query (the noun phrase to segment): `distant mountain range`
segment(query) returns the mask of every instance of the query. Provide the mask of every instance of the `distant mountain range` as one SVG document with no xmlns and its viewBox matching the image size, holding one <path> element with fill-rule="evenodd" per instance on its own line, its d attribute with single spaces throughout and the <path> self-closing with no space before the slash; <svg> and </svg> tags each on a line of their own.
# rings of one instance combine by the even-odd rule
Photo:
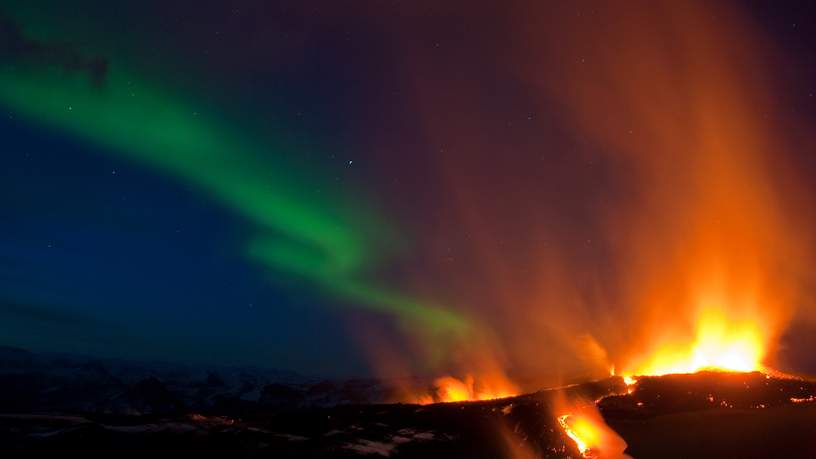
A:
<svg viewBox="0 0 816 459">
<path fill-rule="evenodd" d="M 166 415 L 193 412 L 239 415 L 259 411 L 381 402 L 386 400 L 389 390 L 378 380 L 330 381 L 307 377 L 291 372 L 244 366 L 195 365 L 104 359 L 53 353 L 36 353 L 14 347 L 0 346 L 0 413 L 82 413 L 124 415 Z"/>
</svg>

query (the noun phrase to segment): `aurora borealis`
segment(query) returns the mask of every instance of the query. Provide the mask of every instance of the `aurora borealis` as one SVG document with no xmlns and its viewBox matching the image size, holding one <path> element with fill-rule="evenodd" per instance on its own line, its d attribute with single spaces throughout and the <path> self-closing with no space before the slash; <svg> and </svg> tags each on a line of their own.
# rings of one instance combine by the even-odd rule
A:
<svg viewBox="0 0 816 459">
<path fill-rule="evenodd" d="M 10 37 L 6 62 L 0 74 L 3 105 L 25 120 L 99 147 L 101 151 L 147 167 L 197 189 L 207 199 L 244 220 L 250 235 L 240 249 L 247 261 L 255 264 L 268 277 L 289 277 L 346 306 L 364 308 L 391 316 L 406 326 L 457 334 L 465 330 L 466 320 L 450 308 L 427 302 L 368 278 L 365 270 L 376 269 L 398 236 L 361 202 L 349 203 L 313 166 L 306 172 L 286 158 L 297 153 L 284 143 L 251 140 L 253 135 L 192 102 L 142 78 L 114 59 L 101 77 L 82 67 L 70 68 L 60 60 L 61 47 L 42 38 L 28 35 L 26 24 L 7 23 L 5 33 Z M 71 50 L 68 59 L 93 61 L 96 57 L 83 57 L 80 50 Z M 328 192 L 318 197 L 311 189 L 325 185 Z"/>
<path fill-rule="evenodd" d="M 437 364 L 458 369 L 472 364 L 472 354 L 491 354 L 489 366 L 515 365 L 542 351 L 555 368 L 575 359 L 576 345 L 562 335 L 592 335 L 624 314 L 619 275 L 630 260 L 616 254 L 610 242 L 610 215 L 626 215 L 638 192 L 638 168 L 608 151 L 628 142 L 603 142 L 539 82 L 547 66 L 529 62 L 544 54 L 553 68 L 568 69 L 582 46 L 544 46 L 547 35 L 518 33 L 519 11 L 498 6 L 346 4 L 246 1 L 201 3 L 195 8 L 177 1 L 121 5 L 85 0 L 70 8 L 58 1 L 34 6 L 0 1 L 0 100 L 6 164 L 2 184 L 5 235 L 0 240 L 0 333 L 8 343 L 38 349 L 174 360 L 233 362 L 342 374 L 377 372 L 403 357 L 398 367 L 434 372 Z M 783 88 L 779 99 L 801 103 L 768 121 L 791 130 L 776 137 L 800 138 L 815 109 L 805 89 L 814 66 L 802 64 L 799 74 L 772 86 Z M 797 34 L 813 22 L 801 21 L 796 32 L 786 28 L 795 6 L 768 17 L 760 3 L 744 9 L 792 55 L 803 52 Z M 614 128 L 661 149 L 637 114 L 609 109 L 621 118 Z M 593 9 L 583 4 L 539 9 L 543 29 L 555 17 Z M 816 165 L 800 150 L 772 166 L 808 171 Z M 794 180 L 778 179 L 762 185 L 783 193 Z M 608 332 L 604 342 L 613 350 L 624 337 Z M 613 118 L 605 112 L 592 121 L 598 126 Z M 809 222 L 810 213 L 797 211 L 797 218 Z M 669 77 L 654 86 L 674 84 Z M 791 339 L 809 335 L 800 329 Z"/>
<path fill-rule="evenodd" d="M 343 212 L 341 202 L 304 198 L 309 179 L 298 179 L 289 164 L 265 160 L 263 152 L 285 149 L 282 145 L 248 144 L 225 123 L 207 120 L 207 115 L 141 82 L 138 76 L 119 72 L 113 67 L 101 88 L 94 85 L 87 74 L 63 74 L 28 68 L 7 70 L 0 78 L 4 90 L 0 98 L 23 115 L 100 144 L 113 153 L 150 166 L 194 185 L 218 202 L 256 226 L 256 235 L 246 246 L 246 255 L 272 271 L 305 277 L 330 294 L 345 296 L 355 304 L 391 313 L 402 319 L 425 321 L 428 326 L 452 329 L 464 327 L 464 322 L 451 311 L 429 305 L 358 278 L 381 242 L 377 240 L 386 230 L 365 223 L 375 221 L 360 209 Z"/>
</svg>

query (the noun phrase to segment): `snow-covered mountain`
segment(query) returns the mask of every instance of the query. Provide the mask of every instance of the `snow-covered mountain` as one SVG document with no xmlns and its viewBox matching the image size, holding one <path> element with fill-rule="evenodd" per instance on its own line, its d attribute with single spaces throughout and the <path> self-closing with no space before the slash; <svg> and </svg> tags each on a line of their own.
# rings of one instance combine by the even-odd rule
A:
<svg viewBox="0 0 816 459">
<path fill-rule="evenodd" d="M 169 414 L 194 411 L 200 412 L 239 413 L 260 410 L 334 406 L 341 404 L 382 402 L 387 392 L 379 382 L 358 380 L 336 382 L 321 380 L 285 371 L 243 366 L 190 365 L 161 362 L 146 362 L 96 358 L 63 354 L 37 353 L 17 348 L 0 346 L 0 412 L 44 412 L 130 414 Z"/>
</svg>

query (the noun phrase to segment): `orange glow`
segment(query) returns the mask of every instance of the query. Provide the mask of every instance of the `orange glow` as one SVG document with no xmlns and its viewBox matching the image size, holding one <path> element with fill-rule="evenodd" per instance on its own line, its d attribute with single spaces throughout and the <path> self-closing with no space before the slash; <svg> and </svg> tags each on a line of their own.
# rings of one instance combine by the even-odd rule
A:
<svg viewBox="0 0 816 459">
<path fill-rule="evenodd" d="M 543 90 L 545 104 L 557 100 L 570 116 L 570 122 L 586 141 L 593 143 L 613 165 L 632 173 L 625 200 L 604 202 L 601 216 L 619 276 L 609 298 L 626 309 L 611 327 L 592 329 L 622 375 L 655 375 L 696 372 L 701 370 L 746 371 L 763 370 L 765 362 L 772 362 L 779 338 L 794 315 L 794 305 L 801 304 L 799 276 L 808 271 L 803 249 L 811 245 L 789 204 L 796 176 L 779 155 L 789 147 L 781 135 L 784 123 L 774 100 L 773 76 L 767 73 L 768 42 L 739 11 L 705 2 L 632 2 L 625 11 L 612 4 L 600 4 L 595 16 L 574 15 L 572 20 L 541 23 L 529 29 L 529 38 L 545 48 L 532 57 L 524 75 Z"/>
<path fill-rule="evenodd" d="M 559 416 L 558 421 L 564 431 L 575 443 L 581 453 L 586 456 L 591 447 L 598 444 L 599 431 L 596 426 L 585 417 L 574 416 L 569 414 Z"/>
<path fill-rule="evenodd" d="M 574 441 L 579 451 L 584 458 L 609 459 L 629 458 L 624 453 L 627 443 L 605 423 L 594 404 L 589 404 L 574 409 L 568 413 L 559 415 L 557 419 L 559 424 L 567 436 Z"/>
<path fill-rule="evenodd" d="M 763 369 L 761 362 L 767 351 L 767 339 L 757 321 L 745 320 L 730 320 L 721 309 L 710 308 L 704 311 L 699 319 L 695 339 L 687 345 L 679 344 L 669 344 L 659 348 L 627 373 L 639 375 L 661 375 L 675 373 L 692 373 L 702 370 L 743 371 L 758 371 Z"/>
<path fill-rule="evenodd" d="M 434 382 L 433 395 L 424 394 L 414 398 L 414 403 L 425 404 L 443 402 L 454 402 L 488 400 L 510 397 L 519 394 L 517 387 L 504 377 L 496 376 L 477 381 L 472 375 L 468 374 L 464 378 L 460 379 L 450 376 L 438 377 Z"/>
<path fill-rule="evenodd" d="M 477 399 L 474 390 L 474 382 L 472 376 L 468 375 L 463 381 L 450 376 L 439 378 L 435 381 L 436 391 L 440 400 L 444 402 L 453 402 L 473 400 Z"/>
<path fill-rule="evenodd" d="M 762 31 L 729 2 L 632 0 L 622 7 L 615 2 L 595 2 L 590 10 L 581 2 L 525 2 L 499 16 L 514 29 L 505 31 L 496 24 L 497 10 L 477 10 L 468 19 L 476 31 L 494 26 L 503 33 L 477 45 L 496 65 L 496 75 L 512 75 L 519 99 L 530 104 L 528 117 L 483 97 L 493 81 L 478 78 L 480 67 L 468 67 L 471 56 L 428 55 L 425 41 L 413 39 L 414 27 L 392 27 L 408 87 L 415 89 L 414 110 L 420 114 L 441 187 L 437 202 L 448 223 L 434 226 L 427 245 L 429 268 L 416 272 L 415 284 L 431 292 L 441 292 L 474 321 L 472 333 L 464 339 L 439 341 L 417 333 L 385 363 L 407 360 L 408 370 L 456 375 L 456 380 L 443 379 L 433 390 L 406 391 L 408 395 L 425 394 L 423 401 L 487 399 L 461 376 L 470 371 L 481 382 L 484 356 L 500 369 L 512 368 L 539 387 L 600 378 L 611 373 L 626 377 L 694 372 L 704 369 L 750 371 L 780 364 L 780 340 L 791 321 L 816 316 L 806 289 L 813 281 L 813 207 L 792 153 L 803 148 L 795 133 L 801 128 L 785 105 L 786 79 L 776 74 L 778 54 Z M 536 139 L 539 134 L 550 142 L 545 149 Z M 364 346 L 371 353 L 383 346 Z M 633 391 L 634 378 L 624 381 Z M 494 397 L 515 393 L 500 390 Z"/>
</svg>

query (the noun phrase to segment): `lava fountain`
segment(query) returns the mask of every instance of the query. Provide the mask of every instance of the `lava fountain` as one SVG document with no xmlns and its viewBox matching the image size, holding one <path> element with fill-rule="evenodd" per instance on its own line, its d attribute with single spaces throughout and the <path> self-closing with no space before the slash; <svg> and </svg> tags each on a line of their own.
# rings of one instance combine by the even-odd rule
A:
<svg viewBox="0 0 816 459">
<path fill-rule="evenodd" d="M 483 400 L 489 400 L 509 397 L 518 394 L 518 389 L 505 378 L 481 381 L 478 385 L 473 376 L 469 374 L 461 380 L 451 376 L 447 376 L 436 379 L 434 383 L 435 389 L 436 399 L 442 402 L 449 402 Z"/>
<path fill-rule="evenodd" d="M 444 403 L 493 400 L 511 397 L 517 395 L 522 391 L 503 374 L 480 374 L 478 379 L 471 374 L 467 374 L 460 378 L 448 375 L 436 378 L 432 387 L 426 390 L 419 390 L 408 388 L 402 391 L 405 395 L 398 401 L 421 404 Z"/>
<path fill-rule="evenodd" d="M 646 358 L 644 362 L 635 368 L 631 373 L 638 375 L 662 375 L 674 373 L 692 373 L 704 370 L 737 371 L 745 372 L 765 370 L 762 361 L 767 351 L 767 339 L 755 322 L 750 320 L 738 321 L 729 321 L 719 309 L 710 309 L 705 311 L 696 327 L 696 334 L 693 342 L 686 344 L 668 344 L 659 348 Z"/>
<path fill-rule="evenodd" d="M 783 110 L 775 50 L 758 27 L 731 5 L 699 1 L 634 0 L 622 6 L 615 2 L 522 2 L 504 16 L 477 9 L 473 30 L 487 29 L 502 18 L 514 28 L 484 49 L 495 50 L 496 73 L 515 76 L 513 92 L 531 106 L 521 129 L 514 120 L 512 137 L 496 119 L 515 119 L 482 95 L 491 82 L 482 80 L 461 55 L 427 55 L 411 27 L 394 27 L 395 42 L 404 47 L 406 77 L 417 92 L 417 110 L 428 115 L 425 125 L 445 192 L 439 204 L 450 224 L 436 226 L 424 250 L 458 254 L 456 270 L 445 262 L 417 274 L 419 284 L 442 290 L 477 323 L 472 334 L 448 347 L 443 358 L 423 358 L 443 348 L 436 341 L 409 338 L 420 351 L 410 351 L 435 374 L 457 375 L 437 380 L 436 389 L 423 388 L 425 401 L 475 400 L 519 393 L 514 390 L 479 390 L 481 355 L 497 354 L 500 367 L 512 368 L 514 375 L 528 374 L 542 387 L 601 377 L 613 363 L 621 376 L 690 373 L 705 369 L 751 371 L 773 366 L 782 334 L 809 299 L 802 296 L 802 286 L 811 283 L 812 245 L 806 210 L 794 198 L 802 183 L 788 138 L 790 119 Z M 545 148 L 537 142 L 517 142 L 540 132 L 555 140 Z M 421 278 L 436 269 L 445 273 L 432 280 Z M 467 241 L 451 244 L 464 227 Z M 529 163 L 533 152 L 548 163 Z M 477 346 L 473 337 L 491 336 Z M 495 151 L 508 151 L 498 162 Z"/>
</svg>

